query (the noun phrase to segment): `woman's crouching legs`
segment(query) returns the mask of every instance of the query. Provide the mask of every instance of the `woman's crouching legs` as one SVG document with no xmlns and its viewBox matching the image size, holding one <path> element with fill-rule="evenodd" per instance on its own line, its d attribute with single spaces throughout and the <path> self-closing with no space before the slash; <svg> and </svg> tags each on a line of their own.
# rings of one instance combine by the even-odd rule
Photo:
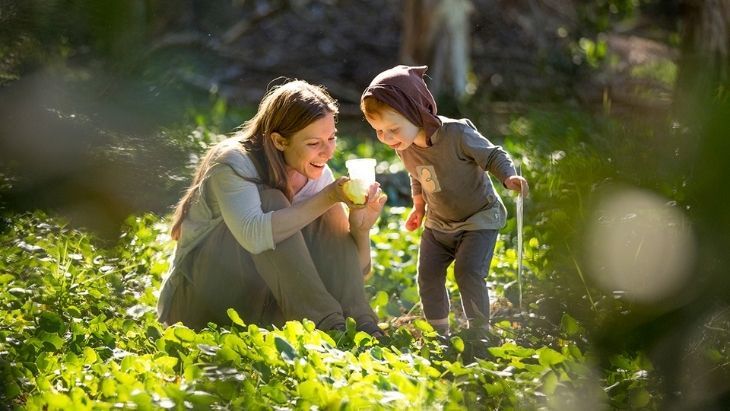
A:
<svg viewBox="0 0 730 411">
<path fill-rule="evenodd" d="M 346 219 L 342 222 L 343 214 L 342 210 L 336 210 L 337 205 L 327 212 L 304 229 L 303 234 L 310 253 L 324 285 L 332 296 L 338 301 L 341 306 L 345 317 L 351 317 L 356 320 L 359 329 L 372 334 L 380 330 L 377 327 L 378 318 L 370 306 L 365 291 L 363 274 L 361 269 L 356 246 L 350 234 Z"/>
<path fill-rule="evenodd" d="M 282 313 L 285 320 L 299 320 L 306 318 L 315 322 L 320 329 L 327 329 L 340 328 L 344 326 L 344 314 L 339 302 L 333 297 L 325 286 L 302 233 L 298 232 L 287 239 L 278 243 L 274 250 L 270 250 L 251 256 L 257 272 L 270 289 Z M 265 212 L 281 209 L 290 206 L 289 202 L 281 191 L 273 189 L 265 189 L 261 191 L 262 207 Z"/>
</svg>

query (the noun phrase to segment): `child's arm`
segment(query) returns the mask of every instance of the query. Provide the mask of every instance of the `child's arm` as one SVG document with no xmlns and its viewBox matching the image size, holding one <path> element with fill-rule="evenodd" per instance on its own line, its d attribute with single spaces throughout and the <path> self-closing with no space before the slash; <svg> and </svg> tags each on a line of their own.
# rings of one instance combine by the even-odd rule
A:
<svg viewBox="0 0 730 411">
<path fill-rule="evenodd" d="M 516 191 L 520 191 L 520 183 L 509 183 L 511 187 L 507 185 L 509 180 L 513 177 L 517 175 L 514 165 L 509 155 L 502 147 L 495 145 L 485 137 L 478 132 L 471 122 L 467 120 L 469 127 L 464 127 L 460 137 L 461 149 L 464 155 L 473 159 L 476 164 L 481 168 L 495 176 L 507 189 L 514 189 L 516 184 Z"/>
<path fill-rule="evenodd" d="M 406 222 L 406 229 L 410 231 L 414 231 L 420 227 L 425 214 L 425 202 L 422 195 L 418 194 L 413 196 L 413 209 L 409 215 Z"/>
</svg>

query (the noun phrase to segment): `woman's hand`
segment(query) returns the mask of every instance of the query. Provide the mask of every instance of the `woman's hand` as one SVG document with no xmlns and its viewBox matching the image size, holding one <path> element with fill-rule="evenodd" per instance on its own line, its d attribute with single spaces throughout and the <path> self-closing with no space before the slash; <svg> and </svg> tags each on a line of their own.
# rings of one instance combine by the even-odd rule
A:
<svg viewBox="0 0 730 411">
<path fill-rule="evenodd" d="M 529 191 L 529 186 L 527 180 L 521 176 L 514 175 L 507 178 L 504 182 L 504 186 L 509 189 L 523 194 L 526 197 Z"/>
<path fill-rule="evenodd" d="M 328 193 L 328 197 L 333 203 L 338 202 L 342 202 L 346 204 L 350 209 L 359 208 L 365 207 L 365 204 L 357 204 L 353 203 L 351 199 L 346 195 L 344 188 L 345 183 L 350 180 L 347 176 L 343 176 L 338 178 L 327 187 Z"/>
<path fill-rule="evenodd" d="M 388 196 L 381 191 L 379 183 L 370 184 L 367 197 L 365 204 L 359 205 L 350 205 L 351 201 L 347 201 L 348 206 L 350 206 L 349 218 L 350 228 L 350 232 L 356 232 L 369 231 L 380 215 Z"/>
</svg>

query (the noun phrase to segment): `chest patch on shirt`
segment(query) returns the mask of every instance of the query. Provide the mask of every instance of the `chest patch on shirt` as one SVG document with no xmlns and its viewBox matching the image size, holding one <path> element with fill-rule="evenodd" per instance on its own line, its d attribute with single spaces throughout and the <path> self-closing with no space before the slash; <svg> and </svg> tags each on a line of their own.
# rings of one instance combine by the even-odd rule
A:
<svg viewBox="0 0 730 411">
<path fill-rule="evenodd" d="M 416 166 L 417 177 L 421 184 L 422 190 L 427 193 L 435 193 L 441 191 L 441 187 L 440 185 L 433 166 L 427 165 L 423 166 Z"/>
</svg>

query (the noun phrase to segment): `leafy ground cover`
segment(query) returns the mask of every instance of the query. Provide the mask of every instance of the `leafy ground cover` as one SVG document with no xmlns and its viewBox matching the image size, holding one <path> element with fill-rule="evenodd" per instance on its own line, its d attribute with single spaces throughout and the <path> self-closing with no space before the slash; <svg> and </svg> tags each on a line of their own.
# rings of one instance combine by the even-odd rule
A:
<svg viewBox="0 0 730 411">
<path fill-rule="evenodd" d="M 19 216 L 2 238 L 2 349 L 3 401 L 29 409 L 100 409 L 126 407 L 142 409 L 281 408 L 372 409 L 474 408 L 532 408 L 558 402 L 576 405 L 608 401 L 599 369 L 570 337 L 579 332 L 579 326 L 566 315 L 558 339 L 548 346 L 524 346 L 514 342 L 519 333 L 507 319 L 496 324 L 503 343 L 476 339 L 464 331 L 447 340 L 438 340 L 429 325 L 418 318 L 399 325 L 390 324 L 389 337 L 381 344 L 350 326 L 344 333 L 328 334 L 315 329 L 312 322 L 290 322 L 280 330 L 245 324 L 233 311 L 229 327 L 212 327 L 197 333 L 181 325 L 163 329 L 154 319 L 155 292 L 166 266 L 164 256 L 170 251 L 166 225 L 153 215 L 131 219 L 121 242 L 113 249 L 98 249 L 86 234 L 71 230 L 42 214 Z M 370 284 L 378 289 L 371 301 L 387 325 L 401 310 L 417 304 L 412 281 L 412 262 L 395 260 L 386 270 L 382 265 Z M 391 242 L 394 257 L 413 247 L 413 238 L 403 237 Z M 635 374 L 647 367 L 638 358 L 625 360 Z M 382 230 L 374 237 L 395 236 L 397 230 Z M 513 265 L 514 257 L 501 259 L 497 265 Z M 390 257 L 378 255 L 380 265 Z"/>
<path fill-rule="evenodd" d="M 386 409 L 656 409 L 665 395 L 651 359 L 641 350 L 621 349 L 607 357 L 594 348 L 588 328 L 608 316 L 621 301 L 594 289 L 581 273 L 578 257 L 570 253 L 586 210 L 585 188 L 616 171 L 611 159 L 600 146 L 611 127 L 577 117 L 555 118 L 536 113 L 513 120 L 505 131 L 504 144 L 513 155 L 532 184 L 525 235 L 524 305 L 520 310 L 514 216 L 500 235 L 489 279 L 494 300 L 492 333 L 483 336 L 463 328 L 459 316 L 452 317 L 455 333 L 448 339 L 439 338 L 420 316 L 415 277 L 418 235 L 401 229 L 407 207 L 388 206 L 373 233 L 374 273 L 366 283 L 371 302 L 389 336 L 379 342 L 349 325 L 345 332 L 324 333 L 307 320 L 290 322 L 280 329 L 246 324 L 234 311 L 229 312 L 230 323 L 196 332 L 178 324 L 164 330 L 155 319 L 156 294 L 172 248 L 165 217 L 148 214 L 130 217 L 117 244 L 103 246 L 89 234 L 39 212 L 4 216 L 5 228 L 0 235 L 0 402 L 11 408 L 36 409 Z M 727 362 L 728 346 L 719 339 L 704 343 L 718 365 Z M 352 144 L 346 152 L 389 158 L 377 146 Z M 459 302 L 454 281 L 448 282 L 455 307 Z M 336 158 L 332 167 L 341 172 L 344 158 Z M 509 209 L 514 211 L 514 198 L 503 194 Z"/>
</svg>

